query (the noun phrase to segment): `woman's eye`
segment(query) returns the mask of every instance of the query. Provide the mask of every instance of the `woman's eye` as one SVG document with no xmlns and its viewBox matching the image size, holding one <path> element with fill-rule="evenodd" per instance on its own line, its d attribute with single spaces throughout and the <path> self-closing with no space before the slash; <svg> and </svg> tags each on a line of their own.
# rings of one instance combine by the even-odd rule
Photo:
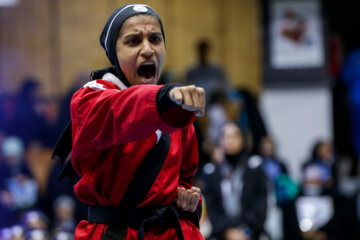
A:
<svg viewBox="0 0 360 240">
<path fill-rule="evenodd" d="M 125 43 L 130 44 L 134 44 L 138 43 L 138 39 L 134 38 L 127 40 L 127 42 Z"/>
<path fill-rule="evenodd" d="M 162 38 L 158 36 L 151 36 L 150 39 L 150 41 L 156 43 L 157 42 L 161 42 L 162 40 Z"/>
</svg>

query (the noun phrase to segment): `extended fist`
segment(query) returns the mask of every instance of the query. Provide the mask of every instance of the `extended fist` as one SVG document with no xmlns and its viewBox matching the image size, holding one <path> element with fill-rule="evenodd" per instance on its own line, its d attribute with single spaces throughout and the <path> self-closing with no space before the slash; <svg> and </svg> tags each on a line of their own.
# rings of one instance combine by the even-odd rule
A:
<svg viewBox="0 0 360 240">
<path fill-rule="evenodd" d="M 200 87 L 196 87 L 195 85 L 192 85 L 188 86 L 175 87 L 170 91 L 169 96 L 170 94 L 170 99 L 183 108 L 183 109 L 194 112 L 196 116 L 203 116 L 205 113 L 205 93 L 204 89 Z"/>
</svg>

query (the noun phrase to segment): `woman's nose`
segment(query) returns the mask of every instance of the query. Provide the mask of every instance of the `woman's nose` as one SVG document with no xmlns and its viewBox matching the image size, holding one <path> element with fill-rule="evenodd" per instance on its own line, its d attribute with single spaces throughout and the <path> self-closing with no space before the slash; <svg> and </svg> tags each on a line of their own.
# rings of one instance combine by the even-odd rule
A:
<svg viewBox="0 0 360 240">
<path fill-rule="evenodd" d="M 152 47 L 150 42 L 148 41 L 144 41 L 142 47 L 140 54 L 141 56 L 145 58 L 149 58 L 154 55 L 154 51 Z"/>
</svg>

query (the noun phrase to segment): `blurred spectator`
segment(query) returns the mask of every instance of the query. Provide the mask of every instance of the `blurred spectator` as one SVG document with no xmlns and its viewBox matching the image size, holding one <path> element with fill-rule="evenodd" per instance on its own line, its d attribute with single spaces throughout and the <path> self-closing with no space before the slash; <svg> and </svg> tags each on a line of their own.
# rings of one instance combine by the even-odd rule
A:
<svg viewBox="0 0 360 240">
<path fill-rule="evenodd" d="M 25 233 L 24 228 L 20 225 L 15 225 L 11 227 L 12 233 L 12 239 L 10 240 L 22 240 L 24 239 L 24 235 Z"/>
<path fill-rule="evenodd" d="M 219 147 L 214 149 L 212 157 L 212 162 L 207 164 L 203 167 L 202 184 L 203 193 L 207 208 L 208 215 L 211 223 L 212 233 L 212 238 L 230 240 L 258 239 L 260 235 L 264 232 L 263 226 L 266 214 L 267 202 L 266 176 L 261 165 L 261 159 L 258 157 L 248 159 L 248 153 L 244 150 L 245 142 L 244 137 L 239 127 L 235 123 L 229 122 L 222 127 L 219 142 Z"/>
<path fill-rule="evenodd" d="M 37 210 L 31 210 L 26 212 L 25 212 L 21 218 L 20 225 L 16 225 L 11 228 L 12 232 L 12 236 L 11 240 L 49 240 L 49 220 L 41 211 Z"/>
<path fill-rule="evenodd" d="M 356 215 L 356 180 L 352 180 L 350 177 L 350 172 L 349 168 L 353 167 L 348 160 L 341 158 L 336 152 L 332 143 L 328 141 L 319 141 L 315 144 L 311 159 L 304 164 L 304 176 L 303 195 L 307 195 L 328 196 L 333 205 L 333 209 L 334 215 L 328 224 L 327 229 L 331 228 L 336 224 L 336 232 L 338 239 L 359 239 L 360 233 L 358 228 L 359 220 Z M 330 230 L 335 231 L 335 229 Z"/>
<path fill-rule="evenodd" d="M 208 105 L 210 98 L 215 90 L 220 89 L 227 89 L 230 85 L 223 68 L 216 64 L 210 62 L 210 43 L 206 40 L 200 40 L 197 44 L 197 51 L 198 63 L 187 70 L 186 77 L 186 84 L 195 84 L 196 86 L 204 88 L 206 95 L 206 104 Z"/>
<path fill-rule="evenodd" d="M 337 190 L 338 176 L 338 171 L 340 168 L 339 163 L 340 165 L 339 159 L 336 157 L 332 143 L 325 141 L 316 142 L 310 159 L 304 163 L 303 167 L 305 180 L 306 179 L 312 178 L 312 174 L 319 174 L 319 182 L 317 187 L 317 191 L 322 194 L 322 193 L 333 196 Z M 314 191 L 315 187 L 312 185 L 310 185 L 314 187 L 305 188 L 304 191 Z"/>
<path fill-rule="evenodd" d="M 47 231 L 39 229 L 33 229 L 35 230 L 31 230 L 27 232 L 26 231 L 25 240 L 49 240 L 49 233 Z"/>
<path fill-rule="evenodd" d="M 0 230 L 0 240 L 24 240 L 24 230 L 22 226 L 18 225 L 15 225 L 13 226 L 1 229 Z"/>
<path fill-rule="evenodd" d="M 221 89 L 219 89 L 214 91 L 212 95 L 210 96 L 210 100 L 209 105 L 207 111 L 207 135 L 206 133 L 207 138 L 210 142 L 214 144 L 217 143 L 219 136 L 221 127 L 229 120 L 226 110 L 227 99 L 226 92 Z"/>
<path fill-rule="evenodd" d="M 6 129 L 6 135 L 14 135 L 20 137 L 24 142 L 26 147 L 30 143 L 28 142 L 35 140 L 43 142 L 43 137 L 46 136 L 46 123 L 45 118 L 43 114 L 39 100 L 41 95 L 39 83 L 38 79 L 32 77 L 24 78 L 24 81 L 18 94 L 15 99 L 15 105 L 14 109 L 13 116 Z"/>
<path fill-rule="evenodd" d="M 303 175 L 303 184 L 302 186 L 303 190 L 301 195 L 296 199 L 296 211 L 300 229 L 302 233 L 302 237 L 309 240 L 324 239 L 324 240 L 337 239 L 337 231 L 336 220 L 334 214 L 334 198 L 322 193 L 323 175 L 321 169 L 317 166 L 313 165 L 306 168 Z"/>
<path fill-rule="evenodd" d="M 52 238 L 50 239 L 53 240 L 74 240 L 74 234 L 70 232 L 62 231 L 58 231 L 60 232 L 55 232 Z"/>
<path fill-rule="evenodd" d="M 261 139 L 260 146 L 260 155 L 262 158 L 262 165 L 267 176 L 268 181 L 271 186 L 272 192 L 276 198 L 276 204 L 281 205 L 287 202 L 293 200 L 297 196 L 298 192 L 298 186 L 290 179 L 286 180 L 285 178 L 290 178 L 287 168 L 284 162 L 280 160 L 276 153 L 276 146 L 274 141 L 270 136 L 266 136 Z"/>
<path fill-rule="evenodd" d="M 0 218 L 0 226 L 10 225 L 13 224 L 18 214 L 22 211 L 34 206 L 36 203 L 38 190 L 36 181 L 33 179 L 31 174 L 24 159 L 24 146 L 22 140 L 16 137 L 6 137 L 3 141 L 1 147 L 1 153 L 2 159 L 0 163 L 0 192 L 1 196 L 0 201 L 0 212 L 5 215 L 7 215 L 7 218 Z"/>
<path fill-rule="evenodd" d="M 327 141 L 318 141 L 315 145 L 310 159 L 304 163 L 302 174 L 302 182 L 300 195 L 296 200 L 296 211 L 300 229 L 304 239 L 326 239 L 324 240 L 338 239 L 339 235 L 339 221 L 336 209 L 338 205 L 337 202 L 338 198 L 337 185 L 337 177 L 338 161 L 335 156 L 332 144 Z"/>
<path fill-rule="evenodd" d="M 218 140 L 220 126 L 227 121 L 233 121 L 240 127 L 244 136 L 248 140 L 245 147 L 248 152 L 254 155 L 259 153 L 259 146 L 261 138 L 267 135 L 267 131 L 261 115 L 258 109 L 256 101 L 250 92 L 243 90 L 237 90 L 229 89 L 226 91 L 220 88 L 215 90 L 210 98 L 209 106 L 207 106 L 205 127 L 200 128 L 205 132 L 205 137 L 202 151 L 210 155 L 214 145 Z"/>
<path fill-rule="evenodd" d="M 268 136 L 264 136 L 260 142 L 260 155 L 262 159 L 262 165 L 267 177 L 268 197 L 268 210 L 265 224 L 265 228 L 269 234 L 272 240 L 287 239 L 295 240 L 300 238 L 297 220 L 295 214 L 294 201 L 298 193 L 298 186 L 291 178 L 283 161 L 280 160 L 276 153 L 276 146 L 274 140 Z"/>
<path fill-rule="evenodd" d="M 64 195 L 62 195 L 57 198 L 54 203 L 55 221 L 54 225 L 56 230 L 60 231 L 73 232 L 75 229 L 77 222 L 76 224 L 75 217 L 75 206 L 76 208 L 75 202 L 71 197 Z"/>
<path fill-rule="evenodd" d="M 21 223 L 24 228 L 26 232 L 28 232 L 32 230 L 42 230 L 46 232 L 49 231 L 50 227 L 50 222 L 47 216 L 40 210 L 30 210 L 26 212 L 25 212 L 22 217 L 21 219 Z"/>
<path fill-rule="evenodd" d="M 236 117 L 246 115 L 246 113 L 242 114 L 239 113 L 243 104 L 238 93 L 230 89 L 226 90 L 221 88 L 215 90 L 214 90 L 210 98 L 207 108 L 205 118 L 198 119 L 194 120 L 198 123 L 197 125 L 202 133 L 197 134 L 199 146 L 202 146 L 199 150 L 200 164 L 202 167 L 204 162 L 205 163 L 209 162 L 210 157 L 208 157 L 212 155 L 213 148 L 217 145 L 219 138 L 221 128 L 226 122 L 231 121 L 238 122 Z M 245 133 L 243 130 L 243 135 L 248 135 L 248 129 L 245 128 Z"/>
</svg>

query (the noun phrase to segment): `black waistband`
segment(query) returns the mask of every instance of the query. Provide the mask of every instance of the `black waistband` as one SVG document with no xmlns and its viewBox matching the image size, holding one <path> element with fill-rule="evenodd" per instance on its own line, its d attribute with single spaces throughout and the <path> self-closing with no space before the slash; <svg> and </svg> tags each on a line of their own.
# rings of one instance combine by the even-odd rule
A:
<svg viewBox="0 0 360 240">
<path fill-rule="evenodd" d="M 127 227 L 138 230 L 138 239 L 143 240 L 145 228 L 155 226 L 166 228 L 173 227 L 177 234 L 179 240 L 184 240 L 182 229 L 180 223 L 180 212 L 175 205 L 170 205 L 159 208 L 130 208 L 126 209 L 117 207 L 112 207 L 90 206 L 88 213 L 88 221 L 98 223 L 110 225 L 116 225 L 122 228 L 127 228 Z"/>
</svg>

